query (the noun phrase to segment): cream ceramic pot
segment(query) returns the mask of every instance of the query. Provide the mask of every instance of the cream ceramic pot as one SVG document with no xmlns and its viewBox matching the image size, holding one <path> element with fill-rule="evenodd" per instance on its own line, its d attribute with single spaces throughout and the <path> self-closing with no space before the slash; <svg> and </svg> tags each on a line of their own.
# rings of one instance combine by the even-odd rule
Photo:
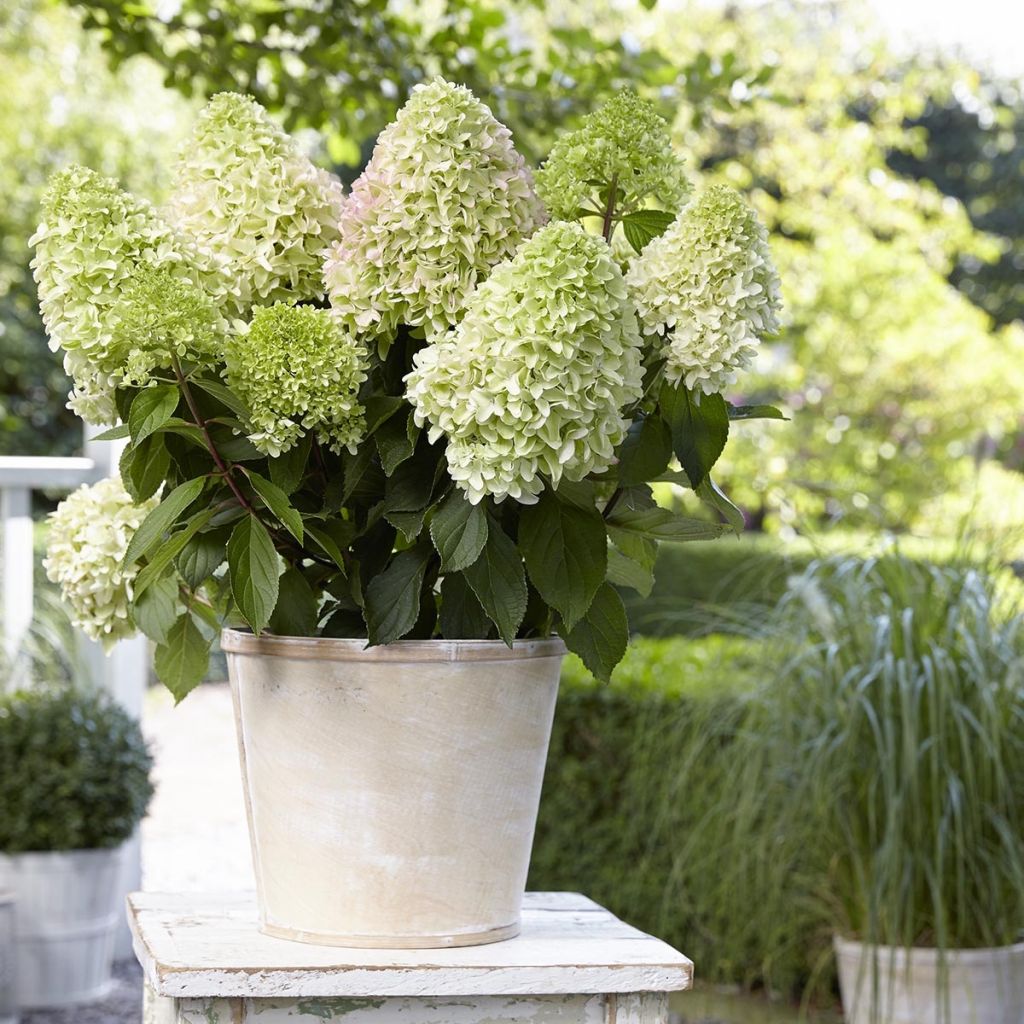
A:
<svg viewBox="0 0 1024 1024">
<path fill-rule="evenodd" d="M 1000 947 L 946 951 L 943 965 L 935 948 L 872 947 L 836 936 L 834 942 L 843 1006 L 848 1024 L 1022 1024 L 1024 1020 L 1024 943 Z"/>
<path fill-rule="evenodd" d="M 497 941 L 517 934 L 564 647 L 558 639 L 517 642 L 512 649 L 497 641 L 404 641 L 367 649 L 363 640 L 271 637 L 226 630 L 222 638 L 234 697 L 243 777 L 263 931 L 276 936 L 319 944 L 392 948 L 460 946 Z"/>
</svg>

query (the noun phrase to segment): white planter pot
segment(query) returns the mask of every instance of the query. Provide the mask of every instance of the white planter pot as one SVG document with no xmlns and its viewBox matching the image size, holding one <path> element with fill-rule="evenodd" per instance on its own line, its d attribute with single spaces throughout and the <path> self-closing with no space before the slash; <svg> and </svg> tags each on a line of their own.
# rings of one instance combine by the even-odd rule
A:
<svg viewBox="0 0 1024 1024">
<path fill-rule="evenodd" d="M 497 641 L 405 641 L 368 649 L 361 640 L 260 637 L 228 629 L 222 639 L 233 689 L 262 928 L 271 935 L 319 944 L 393 948 L 460 946 L 496 941 L 517 934 L 564 647 L 558 639 L 517 642 L 512 650 Z"/>
<path fill-rule="evenodd" d="M 883 946 L 872 947 L 836 936 L 834 941 L 844 1013 L 848 1024 L 1024 1024 L 1024 943 L 988 949 L 949 950 L 945 952 L 944 979 L 940 973 L 940 952 L 931 948 L 903 949 Z"/>
<path fill-rule="evenodd" d="M 22 1008 L 65 1006 L 102 997 L 110 988 L 114 942 L 120 917 L 122 850 L 118 849 L 28 853 L 0 856 L 0 887 L 14 891 L 16 900 L 16 996 Z"/>
</svg>

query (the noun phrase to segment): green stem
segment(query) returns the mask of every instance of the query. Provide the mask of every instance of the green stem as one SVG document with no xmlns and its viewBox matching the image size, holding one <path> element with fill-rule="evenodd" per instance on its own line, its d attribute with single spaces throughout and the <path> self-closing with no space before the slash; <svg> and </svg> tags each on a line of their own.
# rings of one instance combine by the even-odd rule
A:
<svg viewBox="0 0 1024 1024">
<path fill-rule="evenodd" d="M 613 175 L 608 191 L 608 197 L 604 213 L 602 234 L 606 242 L 610 244 L 615 225 L 614 216 L 618 175 Z"/>
</svg>

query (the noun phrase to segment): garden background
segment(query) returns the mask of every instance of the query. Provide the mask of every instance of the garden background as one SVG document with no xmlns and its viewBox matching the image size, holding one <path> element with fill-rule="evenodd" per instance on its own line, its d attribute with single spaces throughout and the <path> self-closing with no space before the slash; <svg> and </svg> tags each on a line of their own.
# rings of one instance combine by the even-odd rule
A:
<svg viewBox="0 0 1024 1024">
<path fill-rule="evenodd" d="M 830 916 L 812 865 L 794 855 L 802 836 L 767 829 L 761 775 L 738 772 L 736 747 L 764 707 L 764 680 L 776 656 L 766 623 L 811 563 L 847 565 L 897 548 L 914 563 L 964 565 L 982 560 L 1008 575 L 1024 561 L 1024 100 L 1020 78 L 948 50 L 895 47 L 866 5 L 825 2 L 719 6 L 648 0 L 463 0 L 418 4 L 369 0 L 358 5 L 314 0 L 162 0 L 156 3 L 5 1 L 0 16 L 0 455 L 71 455 L 82 448 L 81 424 L 63 405 L 68 383 L 41 330 L 27 244 L 47 176 L 74 161 L 118 177 L 134 191 L 159 201 L 174 152 L 204 98 L 224 89 L 251 92 L 349 184 L 358 174 L 377 136 L 416 83 L 437 73 L 470 86 L 513 131 L 518 146 L 533 163 L 547 151 L 554 136 L 625 84 L 659 103 L 695 181 L 731 183 L 750 197 L 768 226 L 784 289 L 785 325 L 733 400 L 778 404 L 790 421 L 739 423 L 717 474 L 744 512 L 745 530 L 736 539 L 663 549 L 652 595 L 630 602 L 631 626 L 642 637 L 608 688 L 597 687 L 575 663 L 567 669 L 543 805 L 531 886 L 579 889 L 687 951 L 707 981 L 825 1007 L 831 1004 Z M 60 495 L 36 494 L 40 520 Z M 780 694 L 773 722 L 794 711 Z M 686 501 L 667 483 L 658 500 Z"/>
</svg>

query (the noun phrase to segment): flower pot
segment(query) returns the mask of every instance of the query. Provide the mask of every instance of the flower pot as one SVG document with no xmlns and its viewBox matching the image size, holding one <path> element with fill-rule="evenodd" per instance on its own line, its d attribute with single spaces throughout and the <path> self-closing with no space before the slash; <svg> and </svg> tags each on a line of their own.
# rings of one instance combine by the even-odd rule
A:
<svg viewBox="0 0 1024 1024">
<path fill-rule="evenodd" d="M 0 1024 L 18 1024 L 18 1010 L 15 998 L 15 942 L 14 919 L 14 896 L 12 891 L 0 889 Z"/>
<path fill-rule="evenodd" d="M 885 946 L 874 947 L 836 936 L 834 940 L 843 1006 L 848 1024 L 1020 1024 L 1024 1019 L 1024 943 L 1003 947 L 946 951 L 941 966 L 939 951 L 933 948 L 904 949 Z"/>
<path fill-rule="evenodd" d="M 0 887 L 14 891 L 16 900 L 16 995 L 21 1008 L 66 1006 L 103 997 L 112 985 L 111 970 L 115 938 L 120 916 L 122 857 L 120 848 L 110 849 L 0 855 Z"/>
<path fill-rule="evenodd" d="M 491 641 L 404 641 L 367 649 L 363 640 L 262 637 L 227 629 L 222 638 L 233 691 L 262 930 L 276 936 L 320 944 L 392 948 L 460 946 L 497 941 L 517 933 L 564 646 L 558 639 L 517 642 L 513 648 Z"/>
</svg>

